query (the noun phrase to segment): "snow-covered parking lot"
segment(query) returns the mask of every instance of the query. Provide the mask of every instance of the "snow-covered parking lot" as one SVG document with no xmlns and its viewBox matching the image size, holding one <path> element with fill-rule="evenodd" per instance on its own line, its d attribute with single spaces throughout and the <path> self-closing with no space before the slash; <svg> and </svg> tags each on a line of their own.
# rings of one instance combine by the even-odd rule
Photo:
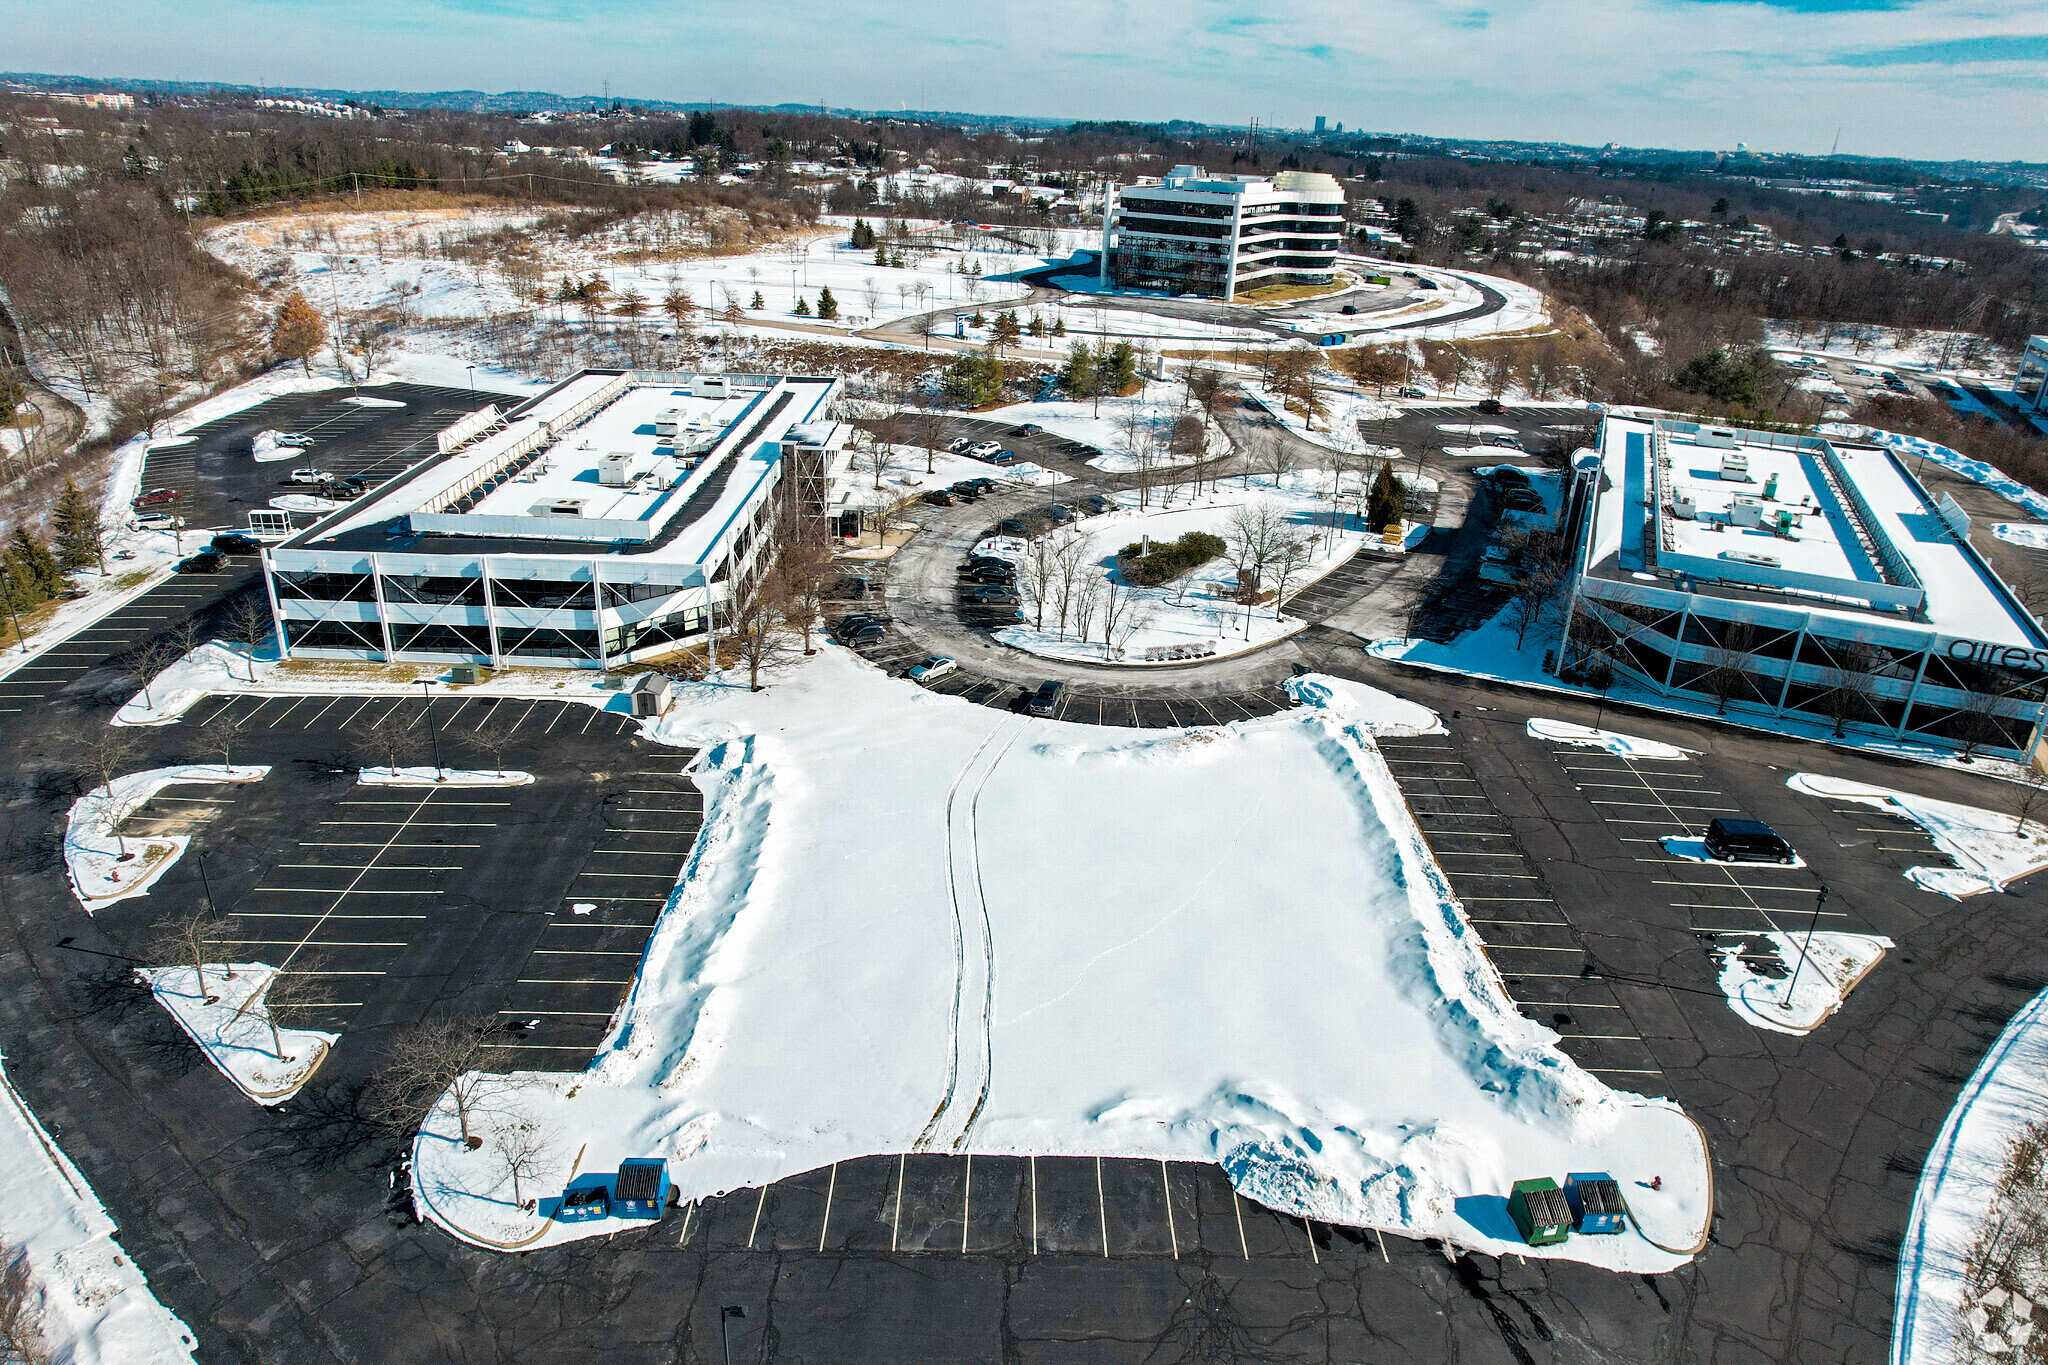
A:
<svg viewBox="0 0 2048 1365">
<path fill-rule="evenodd" d="M 1332 680 L 1299 680 L 1300 709 L 1219 729 L 1145 734 L 1030 719 L 926 694 L 831 648 L 757 692 L 697 684 L 650 736 L 699 748 L 706 826 L 618 1021 L 588 1072 L 500 1086 L 472 1114 L 481 1145 L 462 1145 L 445 1100 L 415 1143 L 416 1191 L 427 1216 L 483 1245 L 541 1245 L 609 1232 L 616 1224 L 548 1222 L 548 1200 L 571 1170 L 610 1170 L 624 1157 L 665 1156 L 683 1199 L 750 1187 L 856 1156 L 912 1150 L 1119 1155 L 1216 1161 L 1243 1194 L 1289 1213 L 1646 1271 L 1675 1267 L 1703 1233 L 1710 1196 L 1704 1140 L 1672 1103 L 1610 1090 L 1557 1051 L 1554 1035 L 1514 1011 L 1408 814 L 1371 738 L 1374 727 L 1427 728 L 1435 718 L 1380 692 Z M 1516 1243 L 1501 1202 L 1516 1178 L 1612 1170 L 1658 1247 L 1636 1233 L 1537 1249 Z M 535 1211 L 515 1202 L 499 1137 L 545 1138 L 523 1177 Z"/>
</svg>

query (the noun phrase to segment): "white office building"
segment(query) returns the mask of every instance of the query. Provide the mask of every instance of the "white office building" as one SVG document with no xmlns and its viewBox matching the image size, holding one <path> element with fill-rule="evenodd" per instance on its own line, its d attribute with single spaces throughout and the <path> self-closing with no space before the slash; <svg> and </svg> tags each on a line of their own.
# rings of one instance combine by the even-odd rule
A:
<svg viewBox="0 0 2048 1365">
<path fill-rule="evenodd" d="M 1100 276 L 1105 285 L 1234 299 L 1241 290 L 1274 283 L 1329 283 L 1335 280 L 1344 231 L 1343 191 L 1333 176 L 1288 170 L 1273 177 L 1210 176 L 1199 166 L 1177 166 L 1164 179 L 1109 189 L 1105 198 Z"/>
<path fill-rule="evenodd" d="M 2017 756 L 2036 752 L 2048 689 L 2048 635 L 1968 540 L 1969 518 L 1950 496 L 1932 497 L 1903 457 L 1888 448 L 1816 437 L 1699 426 L 1689 421 L 1606 418 L 1597 452 L 1580 455 L 1563 526 L 1575 539 L 1576 571 L 1556 657 L 1563 675 L 1584 678 L 1602 666 L 1655 692 L 1703 700 L 1735 717 L 1805 717 L 1850 735 L 1950 748 L 1975 747 Z"/>
<path fill-rule="evenodd" d="M 704 643 L 721 633 L 721 615 L 762 569 L 774 524 L 791 509 L 822 515 L 825 487 L 846 459 L 844 430 L 827 417 L 839 380 L 788 376 L 585 371 L 503 414 L 488 406 L 441 432 L 435 454 L 262 552 L 279 645 L 286 656 L 612 668 Z"/>
<path fill-rule="evenodd" d="M 2021 400 L 2037 411 L 2048 413 L 2048 336 L 2032 335 L 2027 339 L 2016 378 L 2015 388 Z"/>
</svg>

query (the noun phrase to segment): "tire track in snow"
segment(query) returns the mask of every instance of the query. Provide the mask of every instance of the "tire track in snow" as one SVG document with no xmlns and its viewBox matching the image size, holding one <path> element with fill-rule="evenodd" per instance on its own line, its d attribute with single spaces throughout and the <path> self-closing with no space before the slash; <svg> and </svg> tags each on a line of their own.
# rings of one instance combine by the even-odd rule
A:
<svg viewBox="0 0 2048 1365">
<path fill-rule="evenodd" d="M 951 1144 L 955 1151 L 964 1149 L 986 1105 L 992 1082 L 993 986 L 995 973 L 992 922 L 987 900 L 978 846 L 978 806 L 985 787 L 1021 733 L 1023 721 L 1019 720 L 1009 739 L 988 766 L 977 783 L 969 802 L 966 826 L 967 850 L 973 864 L 975 896 L 979 906 L 985 962 L 981 1028 L 981 1082 L 975 1103 L 961 1132 Z"/>
<path fill-rule="evenodd" d="M 944 1093 L 911 1149 L 915 1152 L 926 1151 L 954 1098 L 957 1088 L 960 1053 L 959 1023 L 965 984 L 965 924 L 960 899 L 954 829 L 954 812 L 959 791 L 984 753 L 1003 728 L 1000 724 L 989 732 L 977 746 L 949 787 L 945 803 L 947 878 L 952 914 L 952 930 L 955 965 L 954 989 L 949 1026 L 948 1072 Z"/>
</svg>

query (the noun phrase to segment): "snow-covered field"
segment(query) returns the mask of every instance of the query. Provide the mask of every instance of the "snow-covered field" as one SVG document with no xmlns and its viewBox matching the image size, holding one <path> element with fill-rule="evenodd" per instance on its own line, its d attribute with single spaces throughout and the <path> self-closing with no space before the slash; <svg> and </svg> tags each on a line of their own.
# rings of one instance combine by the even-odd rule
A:
<svg viewBox="0 0 2048 1365">
<path fill-rule="evenodd" d="M 484 1109 L 481 1149 L 463 1148 L 446 1099 L 415 1142 L 415 1193 L 425 1214 L 472 1241 L 538 1245 L 609 1233 L 617 1224 L 556 1224 L 513 1203 L 498 1136 L 521 1127 L 546 1136 L 546 1162 L 529 1186 L 551 1194 L 571 1167 L 603 1172 L 627 1156 L 665 1156 L 683 1199 L 752 1186 L 858 1155 L 913 1150 L 1124 1155 L 1217 1161 L 1245 1195 L 1290 1213 L 1446 1238 L 1472 1247 L 1657 1272 L 1682 1263 L 1705 1230 L 1709 1178 L 1703 1138 L 1676 1105 L 1606 1089 L 1509 1004 L 1371 741 L 1372 722 L 1416 709 L 1349 684 L 1304 692 L 1307 707 L 1218 729 L 1146 734 L 1015 717 L 910 687 L 831 647 L 752 694 L 742 686 L 694 685 L 649 735 L 699 749 L 706 826 L 616 1025 L 588 1072 L 499 1088 Z M 1514 1178 L 1589 1169 L 1612 1170 L 1657 1246 L 1637 1234 L 1524 1249 L 1502 1205 Z"/>
<path fill-rule="evenodd" d="M 25 1252 L 33 1284 L 34 1325 L 50 1360 L 75 1365 L 190 1365 L 195 1341 L 188 1326 L 155 1298 L 142 1272 L 117 1239 L 118 1229 L 80 1171 L 63 1153 L 4 1074 L 0 1073 L 0 1212 L 0 1246 Z"/>
<path fill-rule="evenodd" d="M 2011 815 L 1817 774 L 1795 773 L 1786 783 L 1793 791 L 1833 800 L 1846 800 L 1872 807 L 1920 825 L 1938 848 L 1961 864 L 1955 868 L 1913 867 L 1903 874 L 1924 888 L 1955 899 L 2005 888 L 2010 882 L 2048 866 L 2048 828 L 2031 819 L 2022 821 Z"/>
<path fill-rule="evenodd" d="M 73 890 L 87 911 L 143 894 L 180 858 L 191 840 L 187 835 L 116 836 L 115 828 L 163 787 L 183 783 L 242 783 L 260 781 L 269 771 L 268 766 L 187 764 L 126 774 L 79 797 L 69 813 L 63 853 Z"/>
<path fill-rule="evenodd" d="M 1113 628 L 1104 605 L 1094 610 L 1085 631 L 1072 621 L 1062 629 L 1057 606 L 1049 599 L 1042 613 L 1032 596 L 1028 573 L 1020 574 L 1028 621 L 996 631 L 995 639 L 1029 653 L 1074 661 L 1133 665 L 1170 664 L 1188 657 L 1220 657 L 1256 648 L 1305 628 L 1307 621 L 1285 615 L 1284 604 L 1247 607 L 1236 604 L 1237 574 L 1228 555 L 1220 555 L 1174 583 L 1153 587 L 1123 584 L 1116 568 L 1118 550 L 1147 536 L 1155 543 L 1169 542 L 1192 530 L 1227 537 L 1231 516 L 1264 501 L 1287 520 L 1289 533 L 1311 542 L 1307 559 L 1287 589 L 1291 597 L 1357 551 L 1363 538 L 1355 517 L 1342 516 L 1334 533 L 1329 526 L 1328 478 L 1290 473 L 1277 485 L 1209 490 L 1199 497 L 1183 494 L 1168 508 L 1155 490 L 1150 511 L 1138 511 L 1138 494 L 1126 490 L 1114 496 L 1121 510 L 1083 519 L 1066 530 L 1049 533 L 1057 544 L 1079 539 L 1082 559 L 1106 591 L 1109 583 L 1130 594 Z"/>
<path fill-rule="evenodd" d="M 1893 941 L 1879 936 L 1837 932 L 1791 933 L 1771 933 L 1719 943 L 1712 949 L 1720 964 L 1718 983 L 1734 1012 L 1751 1024 L 1774 1032 L 1807 1035 L 1838 1010 L 1850 992 L 1873 970 Z M 1782 976 L 1761 972 L 1744 955 L 1756 939 L 1764 942 L 1783 967 Z"/>
<path fill-rule="evenodd" d="M 202 987 L 192 966 L 163 966 L 138 970 L 157 1000 L 201 1049 L 211 1063 L 251 1099 L 265 1106 L 281 1104 L 292 1097 L 312 1076 L 340 1035 L 278 1026 L 273 1037 L 265 996 L 278 971 L 262 963 L 207 964 Z"/>
<path fill-rule="evenodd" d="M 1923 1166 L 1900 1253 L 1895 1318 L 1890 1357 L 1892 1365 L 1950 1365 L 1956 1361 L 1990 1358 L 1986 1342 L 1974 1341 L 1984 1323 L 1965 1321 L 1966 1308 L 1982 1309 L 1982 1290 L 1971 1291 L 1968 1255 L 1992 1211 L 2010 1143 L 2028 1126 L 2048 1118 L 2048 991 L 2028 1002 L 2008 1023 L 1962 1091 Z M 1999 1353 L 2016 1360 L 2009 1347 Z"/>
</svg>

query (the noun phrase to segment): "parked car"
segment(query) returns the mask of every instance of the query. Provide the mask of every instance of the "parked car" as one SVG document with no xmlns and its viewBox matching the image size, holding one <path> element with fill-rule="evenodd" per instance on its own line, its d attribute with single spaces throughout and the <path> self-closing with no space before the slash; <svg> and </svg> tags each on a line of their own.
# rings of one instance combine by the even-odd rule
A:
<svg viewBox="0 0 2048 1365">
<path fill-rule="evenodd" d="M 941 655 L 933 655 L 926 658 L 909 670 L 908 675 L 912 680 L 922 684 L 928 684 L 957 671 L 959 666 L 956 660 L 950 657 Z"/>
<path fill-rule="evenodd" d="M 1101 495 L 1092 495 L 1082 500 L 1081 506 L 1092 515 L 1100 515 L 1115 510 L 1116 505 L 1113 500 Z"/>
<path fill-rule="evenodd" d="M 999 453 L 1001 448 L 997 443 L 990 441 L 980 441 L 969 444 L 963 453 L 971 457 L 979 459 L 986 459 L 990 456 Z"/>
<path fill-rule="evenodd" d="M 955 439 L 948 444 L 946 448 L 948 452 L 957 454 L 965 451 L 974 444 L 972 438 L 966 437 L 961 437 Z"/>
<path fill-rule="evenodd" d="M 315 439 L 312 435 L 304 433 L 282 433 L 277 438 L 277 445 L 281 447 L 298 448 L 308 448 L 315 444 Z"/>
<path fill-rule="evenodd" d="M 1044 510 L 1045 517 L 1055 524 L 1064 524 L 1074 519 L 1074 512 L 1068 506 L 1055 504 L 1048 507 Z"/>
<path fill-rule="evenodd" d="M 317 485 L 331 482 L 334 477 L 330 472 L 311 467 L 301 467 L 291 471 L 288 477 L 290 483 L 304 485 Z"/>
<path fill-rule="evenodd" d="M 956 500 L 950 491 L 941 489 L 933 489 L 920 494 L 920 500 L 926 504 L 938 506 L 953 506 Z"/>
<path fill-rule="evenodd" d="M 975 555 L 963 560 L 958 567 L 962 574 L 981 569 L 988 568 L 1011 569 L 1013 566 L 1011 561 L 997 556 Z"/>
<path fill-rule="evenodd" d="M 1007 566 L 983 566 L 966 571 L 960 576 L 963 583 L 980 584 L 1013 585 L 1016 578 L 1016 570 Z"/>
<path fill-rule="evenodd" d="M 1758 820 L 1717 818 L 1710 822 L 1705 839 L 1707 852 L 1716 859 L 1733 862 L 1760 862 L 1794 864 L 1799 860 L 1792 846 L 1770 826 Z"/>
<path fill-rule="evenodd" d="M 1425 390 L 1418 386 L 1411 385 L 1405 387 L 1400 390 L 1399 396 L 1406 398 L 1419 399 L 1427 396 Z"/>
<path fill-rule="evenodd" d="M 136 508 L 163 505 L 177 501 L 180 496 L 178 490 L 167 488 L 157 488 L 142 493 L 131 500 L 131 506 Z"/>
<path fill-rule="evenodd" d="M 1478 413 L 1486 415 L 1500 415 L 1503 411 L 1503 405 L 1498 399 L 1488 398 L 1479 401 L 1475 408 Z"/>
<path fill-rule="evenodd" d="M 1034 434 L 1043 431 L 1042 425 L 1032 423 L 1026 423 L 1017 427 L 1013 434 L 1020 435 Z"/>
<path fill-rule="evenodd" d="M 1027 709 L 1033 716 L 1051 717 L 1056 711 L 1065 691 L 1066 683 L 1056 680 L 1048 680 L 1041 683 L 1031 695 L 1027 703 Z"/>
<path fill-rule="evenodd" d="M 981 489 L 971 482 L 963 481 L 951 485 L 945 490 L 956 498 L 966 502 L 977 501 L 982 495 Z"/>
<path fill-rule="evenodd" d="M 865 578 L 856 576 L 846 576 L 835 580 L 828 591 L 828 597 L 858 599 L 864 597 L 869 590 L 869 583 Z"/>
<path fill-rule="evenodd" d="M 1503 497 L 1503 506 L 1505 510 L 1515 512 L 1540 512 L 1544 510 L 1544 501 L 1540 494 L 1527 487 L 1515 487 L 1507 490 Z"/>
<path fill-rule="evenodd" d="M 994 491 L 1001 486 L 999 482 L 985 476 L 980 476 L 966 481 L 984 494 Z"/>
<path fill-rule="evenodd" d="M 1006 584 L 977 584 L 963 589 L 963 599 L 971 602 L 990 603 L 1006 605 L 1016 605 L 1022 600 L 1014 587 Z"/>
<path fill-rule="evenodd" d="M 217 534 L 211 540 L 211 550 L 224 555 L 257 553 L 261 547 L 259 542 L 249 535 L 236 532 Z"/>
<path fill-rule="evenodd" d="M 999 467 L 1007 466 L 1016 463 L 1018 457 L 1008 450 L 998 449 L 986 457 L 986 462 Z"/>
<path fill-rule="evenodd" d="M 1506 448 L 1526 453 L 1526 446 L 1519 437 L 1497 433 L 1489 433 L 1482 438 L 1482 444 L 1488 446 Z"/>
<path fill-rule="evenodd" d="M 1505 488 L 1528 488 L 1530 482 L 1528 476 L 1515 466 L 1500 465 L 1492 468 L 1487 476 L 1492 483 Z"/>
<path fill-rule="evenodd" d="M 1000 522 L 996 528 L 999 535 L 1021 537 L 1029 535 L 1029 529 L 1021 519 L 1011 518 Z"/>
<path fill-rule="evenodd" d="M 371 482 L 368 478 L 358 475 L 347 477 L 338 481 L 335 485 L 335 490 L 344 496 L 352 498 L 367 490 Z"/>
<path fill-rule="evenodd" d="M 204 573 L 213 573 L 219 571 L 225 563 L 224 557 L 208 548 L 177 562 L 176 568 L 177 572 Z"/>
<path fill-rule="evenodd" d="M 1357 306 L 1352 304 L 1347 304 L 1342 306 L 1340 312 L 1344 315 L 1356 315 L 1359 311 Z"/>
<path fill-rule="evenodd" d="M 174 523 L 175 518 L 167 513 L 152 512 L 138 515 L 131 520 L 131 527 L 138 529 L 148 529 L 167 528 Z"/>
<path fill-rule="evenodd" d="M 880 613 L 853 613 L 841 619 L 833 628 L 834 633 L 838 634 L 869 625 L 879 625 L 887 623 L 890 619 L 887 615 Z"/>
<path fill-rule="evenodd" d="M 843 629 L 838 636 L 840 643 L 850 645 L 884 637 L 887 630 L 878 622 L 865 622 L 848 629 Z"/>
</svg>

